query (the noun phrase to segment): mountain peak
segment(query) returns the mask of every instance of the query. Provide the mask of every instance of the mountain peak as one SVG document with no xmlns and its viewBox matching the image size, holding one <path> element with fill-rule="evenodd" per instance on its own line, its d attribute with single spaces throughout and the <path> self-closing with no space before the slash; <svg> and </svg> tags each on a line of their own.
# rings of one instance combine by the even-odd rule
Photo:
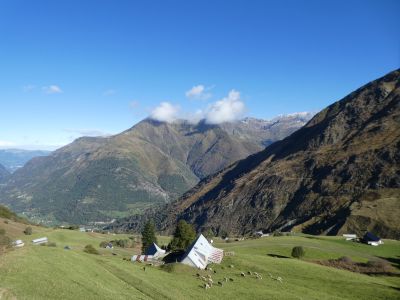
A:
<svg viewBox="0 0 400 300">
<path fill-rule="evenodd" d="M 184 219 L 196 225 L 198 230 L 210 228 L 217 232 L 225 231 L 234 234 L 244 234 L 259 230 L 271 231 L 278 230 L 292 230 L 315 234 L 335 234 L 343 232 L 353 232 L 360 233 L 364 230 L 372 230 L 382 236 L 399 238 L 400 224 L 394 216 L 399 215 L 400 175 L 397 169 L 392 167 L 400 165 L 400 71 L 395 71 L 362 87 L 341 100 L 331 105 L 313 117 L 306 125 L 283 140 L 275 143 L 263 150 L 202 181 L 179 200 L 171 204 L 160 213 L 166 217 L 160 224 L 162 230 L 171 232 L 177 219 Z"/>
</svg>

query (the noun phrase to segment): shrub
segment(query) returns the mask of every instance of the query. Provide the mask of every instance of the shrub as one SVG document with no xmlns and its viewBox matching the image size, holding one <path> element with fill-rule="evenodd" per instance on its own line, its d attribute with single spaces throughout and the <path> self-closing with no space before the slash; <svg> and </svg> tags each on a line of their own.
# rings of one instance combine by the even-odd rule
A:
<svg viewBox="0 0 400 300">
<path fill-rule="evenodd" d="M 29 226 L 25 228 L 24 233 L 26 235 L 31 235 L 32 233 L 32 228 Z"/>
<path fill-rule="evenodd" d="M 222 230 L 221 230 L 219 235 L 221 235 L 219 236 L 223 239 L 226 239 L 228 237 L 228 233 L 226 231 Z"/>
<path fill-rule="evenodd" d="M 98 255 L 99 254 L 98 250 L 94 248 L 91 244 L 87 245 L 86 245 L 83 251 L 87 253 L 92 254 Z"/>
<path fill-rule="evenodd" d="M 292 249 L 292 254 L 291 252 L 292 257 L 300 259 L 301 258 L 305 255 L 305 252 L 302 246 L 297 246 Z"/>
<path fill-rule="evenodd" d="M 206 229 L 205 228 L 202 232 L 203 236 L 207 238 L 208 239 L 210 239 L 215 236 L 215 235 L 212 229 L 210 228 Z"/>
<path fill-rule="evenodd" d="M 79 226 L 77 225 L 71 225 L 66 229 L 73 230 L 78 230 L 79 228 Z"/>
<path fill-rule="evenodd" d="M 344 257 L 340 257 L 338 260 L 338 261 L 346 264 L 350 264 L 353 263 L 352 259 L 346 256 L 342 256 Z"/>
<path fill-rule="evenodd" d="M 389 262 L 384 260 L 374 260 L 372 261 L 368 261 L 366 264 L 366 266 L 371 270 L 369 271 L 377 273 L 381 272 L 384 273 L 391 272 L 393 268 Z"/>
<path fill-rule="evenodd" d="M 105 247 L 109 244 L 108 243 L 107 241 L 103 241 L 101 242 L 100 242 L 99 246 L 102 248 L 107 248 Z"/>
<path fill-rule="evenodd" d="M 56 247 L 56 243 L 55 242 L 51 242 L 46 245 L 49 247 Z"/>
<path fill-rule="evenodd" d="M 0 235 L 0 246 L 4 246 L 9 247 L 11 246 L 11 240 L 8 236 L 4 235 Z M 1 248 L 0 251 L 1 253 Z"/>
</svg>

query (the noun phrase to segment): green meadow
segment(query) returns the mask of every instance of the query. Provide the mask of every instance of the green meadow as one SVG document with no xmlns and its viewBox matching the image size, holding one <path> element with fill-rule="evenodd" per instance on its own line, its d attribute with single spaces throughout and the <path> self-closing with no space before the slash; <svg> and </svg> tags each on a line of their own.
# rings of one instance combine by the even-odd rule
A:
<svg viewBox="0 0 400 300">
<path fill-rule="evenodd" d="M 291 236 L 279 237 L 269 237 L 227 243 L 220 240 L 215 240 L 215 245 L 225 250 L 234 252 L 234 256 L 226 257 L 221 265 L 212 265 L 213 271 L 201 271 L 179 264 L 173 264 L 168 267 L 145 266 L 140 263 L 132 263 L 123 259 L 139 253 L 139 246 L 133 249 L 129 248 L 99 249 L 99 242 L 106 240 L 129 238 L 129 235 L 95 234 L 68 230 L 35 228 L 33 236 L 18 236 L 26 242 L 26 247 L 10 251 L 0 257 L 0 299 L 400 299 L 399 261 L 400 257 L 400 242 L 388 240 L 380 248 L 346 241 L 339 237 Z M 370 276 L 319 265 L 310 261 L 337 258 L 346 255 L 355 261 L 364 262 L 372 259 L 383 258 L 391 260 L 398 273 L 391 276 Z M 202 282 L 196 274 L 205 275 L 210 274 L 215 282 L 223 281 L 223 287 L 215 284 L 212 288 L 205 290 Z M 47 235 L 49 242 L 56 242 L 56 247 L 31 245 L 30 239 Z M 303 246 L 306 252 L 305 257 L 301 260 L 290 258 L 291 251 L 294 246 Z M 82 251 L 86 244 L 92 244 L 100 251 L 100 255 L 88 254 Z M 262 279 L 247 275 L 248 271 L 262 273 Z M 167 244 L 170 237 L 159 237 L 159 244 Z M 222 279 L 226 277 L 234 280 L 226 282 Z M 66 245 L 70 246 L 72 250 L 63 250 Z M 282 282 L 275 280 L 278 276 L 282 278 Z M 245 277 L 241 276 L 241 272 L 246 273 Z"/>
</svg>

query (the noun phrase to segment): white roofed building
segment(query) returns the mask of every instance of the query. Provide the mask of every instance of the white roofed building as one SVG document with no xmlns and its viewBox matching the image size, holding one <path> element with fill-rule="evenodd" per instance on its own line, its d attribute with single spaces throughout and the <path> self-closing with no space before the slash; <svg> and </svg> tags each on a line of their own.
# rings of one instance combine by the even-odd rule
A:
<svg viewBox="0 0 400 300">
<path fill-rule="evenodd" d="M 149 256 L 153 256 L 155 258 L 160 258 L 165 256 L 166 252 L 166 251 L 160 248 L 157 244 L 153 243 L 147 250 L 145 253 L 145 255 Z"/>
<path fill-rule="evenodd" d="M 198 238 L 191 245 L 186 252 L 181 262 L 182 263 L 194 267 L 201 269 L 205 269 L 209 263 L 221 263 L 223 256 L 223 250 L 213 247 L 201 233 Z"/>
<path fill-rule="evenodd" d="M 43 237 L 41 238 L 40 238 L 32 240 L 32 243 L 35 244 L 40 244 L 47 243 L 48 241 L 47 237 Z"/>
</svg>

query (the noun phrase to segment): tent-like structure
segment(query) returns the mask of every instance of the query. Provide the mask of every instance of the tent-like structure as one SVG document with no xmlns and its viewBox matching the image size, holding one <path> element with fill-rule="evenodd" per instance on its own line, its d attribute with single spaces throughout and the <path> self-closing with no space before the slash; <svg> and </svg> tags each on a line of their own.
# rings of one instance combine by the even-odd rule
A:
<svg viewBox="0 0 400 300">
<path fill-rule="evenodd" d="M 213 247 L 201 233 L 198 238 L 191 245 L 186 252 L 181 261 L 181 263 L 201 269 L 205 269 L 209 263 L 221 263 L 223 256 L 223 250 Z"/>
<path fill-rule="evenodd" d="M 381 239 L 370 232 L 367 232 L 364 236 L 362 240 L 363 242 L 373 246 L 377 246 L 383 244 L 383 241 Z"/>
<path fill-rule="evenodd" d="M 160 258 L 166 255 L 166 251 L 160 248 L 157 244 L 154 243 L 146 250 L 145 255 L 149 256 L 153 256 L 155 258 Z"/>
</svg>

